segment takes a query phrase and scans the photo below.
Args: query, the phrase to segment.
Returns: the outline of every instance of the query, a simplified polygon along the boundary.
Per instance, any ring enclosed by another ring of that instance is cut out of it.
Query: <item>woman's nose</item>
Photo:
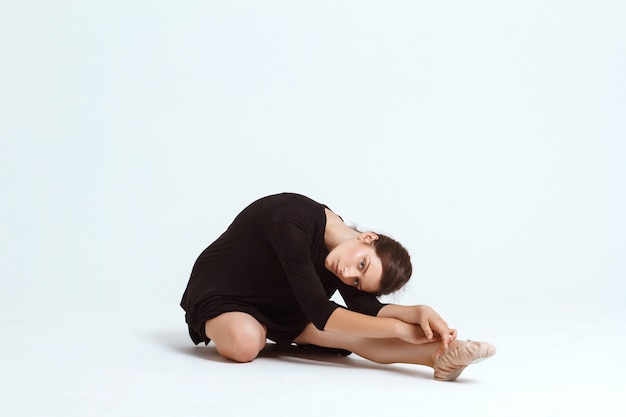
[[[343,273],[344,276],[349,277],[356,277],[358,276],[358,272],[356,267],[345,267]]]

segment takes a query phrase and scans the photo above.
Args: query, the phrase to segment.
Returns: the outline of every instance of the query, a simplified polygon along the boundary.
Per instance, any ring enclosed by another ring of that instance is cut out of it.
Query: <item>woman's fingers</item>
[[[455,329],[451,329],[450,338],[451,341],[456,340],[457,336],[457,330]]]
[[[449,344],[452,339],[453,330],[449,329],[446,322],[439,318],[433,325],[435,331],[441,335],[442,346],[444,350],[447,350]]]
[[[417,337],[414,343],[417,344],[422,344],[440,341],[442,339],[438,336],[433,336],[433,337],[429,339],[425,336],[421,336]]]
[[[422,326],[418,325],[414,325],[413,333],[410,340],[406,340],[416,344],[421,344],[439,341],[441,340],[441,336],[435,332],[430,329],[430,338]]]
[[[419,323],[428,341],[441,340],[441,350],[444,351],[448,349],[450,342],[456,339],[457,335],[456,329],[450,329],[445,321],[431,308],[427,306],[421,306],[419,311],[421,312]]]
[[[425,336],[429,341],[432,340],[433,336],[433,332],[431,329],[430,324],[427,319],[426,321],[421,322],[420,325],[423,331]]]

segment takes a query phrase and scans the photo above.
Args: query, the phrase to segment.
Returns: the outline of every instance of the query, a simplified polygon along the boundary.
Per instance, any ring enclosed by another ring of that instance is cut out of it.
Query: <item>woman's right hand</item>
[[[432,338],[429,339],[425,334],[422,328],[419,324],[414,324],[408,323],[398,320],[397,327],[398,325],[398,338],[404,341],[415,344],[421,344],[439,341],[441,338],[438,334],[434,334]]]

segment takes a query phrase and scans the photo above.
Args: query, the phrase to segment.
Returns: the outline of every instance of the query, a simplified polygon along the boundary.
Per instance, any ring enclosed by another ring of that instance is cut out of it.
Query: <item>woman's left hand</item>
[[[457,329],[450,329],[448,325],[435,310],[428,306],[424,305],[407,306],[390,304],[383,307],[378,314],[378,317],[384,317],[395,318],[411,324],[419,324],[422,329],[427,340],[432,341],[441,340],[443,350],[447,349],[450,342],[457,338]]]
[[[428,306],[414,306],[419,309],[419,324],[422,328],[428,340],[432,340],[436,333],[441,339],[443,349],[447,350],[449,343],[457,338],[457,329],[450,329],[447,324],[435,310]]]

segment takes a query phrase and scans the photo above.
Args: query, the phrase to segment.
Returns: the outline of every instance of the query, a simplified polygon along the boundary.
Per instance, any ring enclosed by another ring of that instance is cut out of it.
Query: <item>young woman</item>
[[[485,342],[464,342],[456,340],[457,333],[429,306],[407,306],[379,303],[377,296],[388,294],[402,287],[410,278],[412,271],[409,254],[400,244],[389,237],[371,232],[360,232],[346,225],[341,218],[324,205],[298,194],[285,193],[262,198],[245,208],[222,235],[201,253],[195,264],[181,302],[191,338],[195,344],[214,342],[217,350],[223,356],[237,362],[251,362],[266,345],[266,338],[279,343],[292,343],[351,351],[364,358],[380,363],[408,363],[432,366],[436,380],[455,380],[469,363],[494,355],[496,348]],[[347,309],[328,299],[338,290],[345,302]]]

